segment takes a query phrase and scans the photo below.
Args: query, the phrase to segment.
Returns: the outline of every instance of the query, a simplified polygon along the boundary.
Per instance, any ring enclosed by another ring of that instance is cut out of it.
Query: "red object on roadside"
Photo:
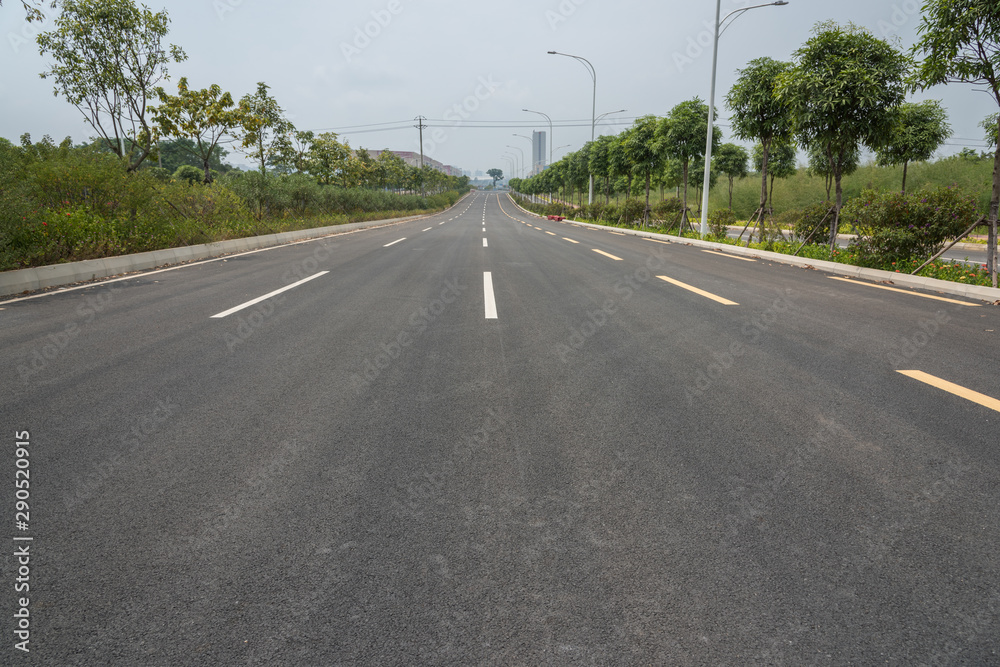
[[[564,217],[563,216],[553,215],[548,215],[547,218],[548,220],[563,221]]]

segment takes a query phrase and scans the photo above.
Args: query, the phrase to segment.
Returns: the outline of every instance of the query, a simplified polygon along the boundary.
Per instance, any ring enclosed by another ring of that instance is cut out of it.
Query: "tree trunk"
[[[998,287],[998,255],[997,251],[998,239],[998,210],[1000,210],[1000,142],[998,140],[995,151],[991,199],[989,207],[988,221],[989,227],[987,247],[987,268],[990,274],[992,287]],[[1000,137],[1000,120],[998,120],[998,137]]]
[[[645,195],[646,193],[645,206],[643,220],[643,227],[645,228],[648,224],[650,208],[649,205],[649,201],[651,178],[651,171],[647,170],[646,178],[646,182]]]
[[[683,191],[683,199],[681,217],[678,233],[681,237],[687,226],[687,214],[688,210],[687,205],[688,175],[688,161],[684,160],[682,167]]]
[[[734,177],[730,175],[729,180],[729,189],[728,193],[729,197],[729,210],[732,210],[732,196],[734,185]]]
[[[768,164],[770,139],[762,141],[762,160],[761,175],[762,179],[761,194],[758,210],[762,211],[766,209],[768,195],[767,186],[767,170]]]
[[[833,252],[836,246],[839,223],[839,216],[842,203],[842,168],[839,162],[833,169],[833,176],[835,183],[836,195],[834,219],[831,225],[830,246],[830,251]]]
[[[903,166],[902,188],[901,192],[905,197],[906,191],[906,181],[907,173],[908,161],[904,161]]]
[[[772,205],[773,199],[773,185],[776,177],[772,174],[770,177],[770,186],[768,196],[767,211],[773,215]]]

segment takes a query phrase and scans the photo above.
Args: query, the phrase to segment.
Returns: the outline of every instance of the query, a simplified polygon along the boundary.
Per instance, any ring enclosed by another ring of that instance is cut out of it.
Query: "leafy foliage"
[[[977,220],[978,214],[975,200],[957,188],[946,187],[935,189],[927,189],[908,195],[903,193],[869,190],[864,191],[861,196],[848,202],[844,210],[845,219],[851,222],[859,236],[852,243],[857,253],[860,265],[879,266],[888,261],[899,261],[914,257],[929,257],[942,248],[947,239],[956,237]]]
[[[38,34],[37,41],[42,53],[50,55],[55,62],[41,77],[55,80],[55,95],[61,94],[83,113],[85,120],[118,156],[127,161],[129,171],[135,170],[149,154],[156,139],[156,132],[150,121],[148,103],[153,96],[158,82],[167,77],[166,64],[186,60],[184,52],[178,46],[161,47],[169,21],[166,11],[155,13],[144,7],[140,10],[129,0],[63,0],[61,13],[55,20],[55,29]]]

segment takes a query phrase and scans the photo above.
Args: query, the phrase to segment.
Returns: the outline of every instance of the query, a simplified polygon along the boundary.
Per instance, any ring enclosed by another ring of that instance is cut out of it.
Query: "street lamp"
[[[521,164],[520,171],[521,176],[523,176],[524,154],[523,150],[519,147],[507,145],[506,147],[519,151],[521,157],[520,166]]]
[[[533,160],[532,164],[531,173],[529,173],[529,176],[533,175],[534,170],[536,166],[534,160],[534,140],[530,137],[514,133],[512,136],[523,138],[529,141],[532,146],[532,152]]]
[[[549,147],[549,165],[553,164],[552,163],[553,141],[553,128],[551,118],[546,114],[542,112],[529,110],[530,109],[522,109],[522,111],[529,112],[541,115],[547,119],[549,127],[549,135],[548,139]]]
[[[783,6],[789,3],[785,0],[780,0],[773,2],[751,6],[735,10],[727,14],[720,22],[719,18],[721,11],[721,0],[717,0],[714,34],[712,70],[709,103],[708,124],[706,141],[705,164],[702,200],[700,234],[702,238],[706,237],[708,232],[707,217],[707,210],[709,194],[712,150],[714,114],[714,100],[716,80],[718,43],[721,25],[732,16],[738,16],[752,9],[769,6]]]
[[[613,111],[611,112],[607,112],[597,116],[595,122],[599,121],[606,116],[619,113],[623,113],[627,111],[626,109],[622,109],[622,110]]]
[[[592,64],[584,58],[579,56],[552,51],[547,51],[548,54],[565,56],[573,58],[585,64],[593,80],[592,122],[592,132],[591,141],[594,140],[596,121],[596,72]],[[593,200],[594,178],[591,172],[589,180],[589,189],[588,204],[592,204]]]

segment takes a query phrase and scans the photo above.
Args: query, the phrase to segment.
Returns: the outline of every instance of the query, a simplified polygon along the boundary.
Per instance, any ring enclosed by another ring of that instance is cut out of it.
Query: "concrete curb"
[[[0,273],[0,295],[13,296],[27,292],[173,265],[247,251],[280,246],[294,242],[331,236],[356,230],[383,226],[429,217],[429,214],[344,224],[196,245],[97,259],[8,271]],[[465,199],[466,195],[456,202],[449,210]]]
[[[985,287],[976,285],[966,285],[949,281],[861,267],[822,260],[796,257],[780,253],[759,250],[702,240],[685,238],[664,234],[599,225],[567,219],[566,222],[597,229],[612,229],[621,233],[726,252],[736,255],[767,260],[790,265],[819,270],[834,274],[882,283],[890,282],[894,285],[921,289],[993,303],[1000,300],[1000,288]],[[540,218],[544,217],[524,209],[511,199],[512,203],[525,213]]]

